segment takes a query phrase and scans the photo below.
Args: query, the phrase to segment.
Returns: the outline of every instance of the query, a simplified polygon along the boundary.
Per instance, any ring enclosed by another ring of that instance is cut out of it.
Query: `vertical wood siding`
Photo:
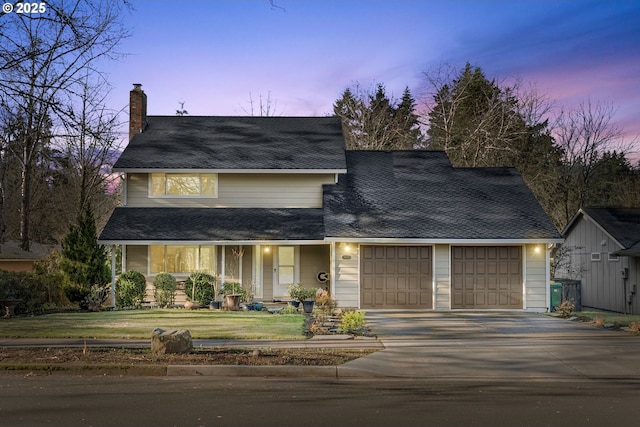
[[[619,257],[617,261],[609,261],[609,254],[622,248],[595,224],[583,216],[577,220],[563,244],[569,251],[570,267],[558,271],[555,276],[559,278],[581,279],[582,306],[621,312],[624,311],[624,286],[621,271],[624,267],[630,268],[628,257]],[[591,261],[591,253],[600,253],[600,261]],[[630,278],[637,273],[630,270]]]

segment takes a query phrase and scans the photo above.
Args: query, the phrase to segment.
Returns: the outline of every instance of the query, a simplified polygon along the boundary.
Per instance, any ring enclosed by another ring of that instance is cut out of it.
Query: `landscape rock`
[[[160,328],[155,328],[152,334],[151,343],[151,352],[154,354],[179,354],[190,353],[193,348],[192,338],[189,330],[185,329],[166,331]]]

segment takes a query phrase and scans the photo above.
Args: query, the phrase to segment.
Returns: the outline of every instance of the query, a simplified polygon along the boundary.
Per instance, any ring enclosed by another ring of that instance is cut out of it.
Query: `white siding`
[[[450,265],[450,245],[434,245],[434,273],[435,297],[434,310],[449,310],[451,307],[450,302],[451,280],[450,276],[451,272]]]
[[[547,311],[549,306],[547,288],[549,283],[547,275],[547,262],[546,249],[545,245],[530,245],[524,246],[524,255],[525,273],[523,279],[525,280],[524,287],[524,293],[525,309],[528,311],[542,312]]]
[[[334,174],[218,174],[218,198],[149,198],[148,191],[148,174],[129,173],[127,177],[127,200],[126,205],[130,207],[157,207],[166,206],[189,207],[241,207],[318,208],[322,207],[322,184],[334,184]]]
[[[347,253],[345,244],[339,243],[335,243],[335,271],[333,275],[333,286],[335,298],[339,307],[353,307],[360,308],[359,264],[359,246],[353,243],[349,245],[350,249]]]

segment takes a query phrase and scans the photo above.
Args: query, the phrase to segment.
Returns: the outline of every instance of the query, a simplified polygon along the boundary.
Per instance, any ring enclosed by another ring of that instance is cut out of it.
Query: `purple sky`
[[[135,11],[126,19],[134,34],[120,49],[130,55],[108,67],[109,78],[114,87],[110,100],[112,108],[120,109],[127,105],[132,83],[142,83],[149,100],[148,113],[174,115],[182,100],[190,115],[249,115],[251,96],[255,102],[270,95],[276,116],[331,115],[333,103],[345,88],[357,82],[366,89],[382,82],[391,96],[400,97],[406,85],[419,100],[427,87],[423,73],[445,64],[460,68],[467,62],[481,67],[489,78],[519,78],[556,102],[557,107],[573,108],[578,102],[587,100],[609,103],[616,109],[615,122],[625,130],[627,141],[640,134],[640,1],[625,0],[526,1],[294,0],[274,0],[284,10],[272,7],[268,0],[153,1],[135,0]]]

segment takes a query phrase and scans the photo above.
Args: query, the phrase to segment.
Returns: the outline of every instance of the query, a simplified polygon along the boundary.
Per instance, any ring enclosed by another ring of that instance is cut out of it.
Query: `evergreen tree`
[[[415,103],[408,88],[406,88],[401,101],[397,103],[388,97],[384,85],[378,84],[374,92],[361,92],[356,85],[356,92],[350,88],[345,89],[341,96],[334,104],[334,114],[342,119],[347,149],[397,150],[402,149],[413,149],[422,145],[423,137],[415,110]]]
[[[107,284],[111,278],[110,270],[107,263],[107,254],[105,248],[97,243],[97,234],[94,216],[90,205],[78,216],[77,224],[73,225],[62,243],[62,252],[63,258],[62,267],[67,277],[67,295],[72,302],[81,302],[89,293],[93,285],[101,286]]]
[[[423,137],[418,116],[415,112],[416,107],[415,102],[408,87],[406,87],[400,102],[393,113],[394,121],[398,131],[397,142],[398,149],[408,149],[419,148],[422,142]]]

